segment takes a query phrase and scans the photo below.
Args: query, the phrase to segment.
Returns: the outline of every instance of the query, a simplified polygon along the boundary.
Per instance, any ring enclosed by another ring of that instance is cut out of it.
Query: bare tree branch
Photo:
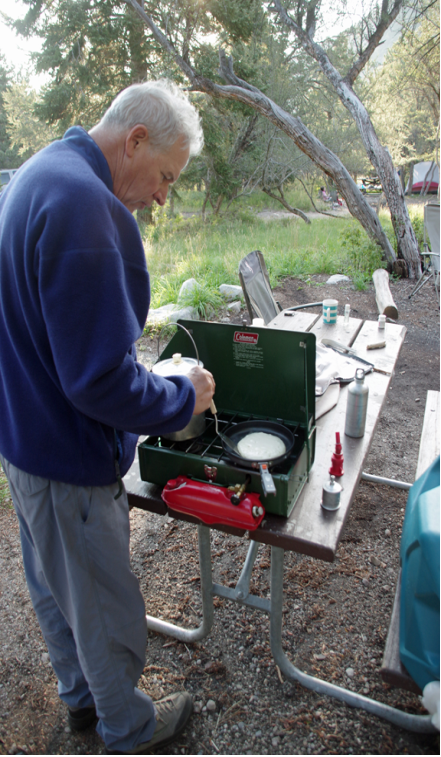
[[[408,266],[410,277],[417,277],[421,269],[419,250],[415,234],[409,216],[401,183],[388,150],[381,145],[366,108],[355,93],[347,79],[343,77],[332,64],[323,47],[313,41],[287,12],[281,4],[281,0],[273,0],[274,7],[283,24],[295,33],[301,45],[312,58],[317,61],[322,71],[334,88],[344,107],[348,110],[355,121],[370,161],[378,173],[387,200],[398,245],[399,256],[403,257]],[[395,0],[394,9],[401,7],[403,0]],[[383,0],[382,11],[387,7],[387,0]]]
[[[373,34],[369,36],[367,45],[360,55],[358,59],[352,66],[350,70],[345,76],[345,80],[351,87],[356,79],[365,66],[380,43],[382,38],[387,30],[396,18],[403,4],[403,0],[396,0],[393,7],[389,13],[387,11],[387,0],[383,0],[381,19]]]
[[[326,216],[333,217],[339,217],[334,214],[321,210],[317,207],[311,194],[308,190],[305,184],[300,177],[297,177],[299,181],[302,185],[311,202],[313,207],[316,212]]]
[[[220,51],[220,70],[223,77],[232,84],[220,86],[211,80],[197,74],[191,66],[179,54],[174,47],[135,0],[124,0],[134,8],[138,15],[148,27],[156,39],[172,57],[191,82],[193,90],[202,91],[210,95],[244,103],[263,115],[288,136],[323,172],[331,177],[344,198],[351,213],[362,224],[369,236],[381,246],[387,258],[392,264],[396,258],[394,251],[376,215],[368,204],[340,159],[314,136],[300,119],[287,112],[255,87],[240,79],[234,74],[232,58],[228,59],[224,51]]]
[[[382,0],[382,6],[380,20],[374,31],[369,37],[367,46],[361,53],[358,59],[352,66],[348,74],[344,77],[344,81],[350,86],[352,86],[357,77],[371,57],[381,40],[385,32],[396,18],[403,4],[403,0],[395,0],[393,7],[389,13],[387,12],[388,0]],[[320,63],[322,68],[325,61],[323,56],[327,57],[322,47],[317,43],[315,43],[309,29],[305,31],[300,24],[289,15],[280,0],[273,0],[272,7],[279,17],[284,25],[294,31],[297,37],[308,54]],[[307,8],[311,13],[313,9]]]
[[[271,192],[271,190],[264,186],[262,186],[262,190],[270,197],[281,203],[289,212],[300,217],[308,224],[312,223],[311,222],[307,215],[299,209],[292,207],[286,200],[284,196],[282,188],[278,187],[280,193],[280,197],[278,197]]]

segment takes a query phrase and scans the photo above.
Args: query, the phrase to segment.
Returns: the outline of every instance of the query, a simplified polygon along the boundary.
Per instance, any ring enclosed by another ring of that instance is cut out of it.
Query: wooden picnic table
[[[222,526],[212,527],[228,533],[249,538],[250,545],[241,575],[235,589],[213,583],[211,570],[210,529],[196,518],[168,510],[161,498],[161,488],[141,480],[136,460],[124,480],[130,505],[161,514],[169,513],[172,517],[198,524],[203,620],[197,629],[187,629],[147,615],[148,628],[188,642],[199,640],[208,634],[213,622],[213,596],[220,596],[269,613],[271,648],[275,661],[285,675],[320,693],[324,693],[374,713],[410,730],[430,732],[434,729],[427,717],[411,715],[301,672],[288,659],[282,649],[283,564],[284,551],[293,551],[330,562],[334,559],[372,441],[406,331],[404,326],[387,323],[385,331],[379,331],[377,322],[350,318],[347,325],[341,316],[334,325],[323,324],[322,316],[308,312],[282,311],[266,328],[314,332],[317,342],[326,337],[355,348],[359,356],[373,363],[380,372],[375,371],[366,375],[365,381],[369,389],[369,396],[365,435],[358,439],[347,437],[344,432],[348,386],[341,387],[337,405],[317,420],[315,460],[308,479],[289,518],[268,514],[257,530],[248,532]],[[329,480],[329,469],[335,446],[335,434],[338,430],[343,445],[344,475],[339,480],[343,487],[339,509],[332,512],[321,508],[322,488]],[[271,599],[249,595],[249,583],[252,569],[260,542],[271,546]],[[367,350],[367,345],[385,339],[387,346],[378,350]]]
[[[386,332],[379,332],[378,323],[351,318],[347,329],[340,316],[335,326],[324,325],[321,316],[311,313],[283,311],[267,327],[296,331],[313,331],[318,342],[326,336],[358,350],[360,356],[375,363],[385,373],[369,373],[365,380],[369,388],[369,399],[365,435],[359,439],[345,437],[344,431],[347,395],[347,385],[341,388],[337,406],[317,421],[315,461],[306,484],[289,518],[268,514],[260,527],[249,535],[252,540],[329,561],[334,559],[345,522],[362,473],[364,462],[367,456],[399,353],[406,331],[405,327],[387,323]],[[125,478],[125,483],[131,505],[162,514],[167,513],[167,507],[161,498],[161,487],[141,481],[136,460]],[[328,471],[335,446],[335,434],[340,432],[344,458],[344,475],[340,482],[344,486],[339,510],[332,512],[323,510],[320,505],[323,485],[329,481]],[[377,351],[366,351],[366,345],[379,339],[379,335],[386,334],[386,347]],[[238,529],[223,527],[223,531],[237,535],[245,535]],[[175,517],[197,523],[197,518],[171,513]]]

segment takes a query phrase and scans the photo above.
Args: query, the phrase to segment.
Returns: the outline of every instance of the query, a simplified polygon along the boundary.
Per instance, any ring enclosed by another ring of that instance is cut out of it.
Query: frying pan
[[[294,437],[291,431],[281,424],[272,421],[256,420],[252,420],[236,424],[225,431],[222,435],[228,438],[237,448],[237,444],[246,436],[252,433],[261,432],[271,434],[282,440],[285,445],[285,453],[275,458],[268,460],[255,460],[244,458],[229,447],[222,437],[222,445],[225,452],[235,464],[246,468],[259,469],[261,474],[262,485],[265,495],[270,493],[276,494],[274,482],[268,468],[278,465],[289,456],[294,445]]]

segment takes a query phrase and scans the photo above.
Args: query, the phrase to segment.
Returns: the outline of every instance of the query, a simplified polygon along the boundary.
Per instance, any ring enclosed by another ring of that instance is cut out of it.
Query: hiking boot
[[[192,713],[193,709],[193,702],[192,697],[185,691],[172,694],[154,703],[156,714],[156,728],[150,741],[139,744],[129,751],[125,752],[106,750],[106,754],[148,754],[153,751],[167,745],[180,735]]]
[[[83,731],[92,725],[97,719],[95,705],[90,707],[80,708],[68,708],[68,722],[71,729],[75,731]]]

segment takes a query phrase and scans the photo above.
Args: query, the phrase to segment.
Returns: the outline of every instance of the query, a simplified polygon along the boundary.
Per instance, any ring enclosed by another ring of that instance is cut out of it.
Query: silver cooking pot
[[[158,361],[152,368],[152,372],[167,378],[179,375],[188,375],[192,368],[198,365],[203,369],[203,363],[198,359],[183,357],[180,353],[176,353],[169,359]],[[160,434],[165,438],[176,442],[185,441],[200,436],[205,430],[205,412],[200,414],[193,415],[189,423],[181,430],[165,434]]]

